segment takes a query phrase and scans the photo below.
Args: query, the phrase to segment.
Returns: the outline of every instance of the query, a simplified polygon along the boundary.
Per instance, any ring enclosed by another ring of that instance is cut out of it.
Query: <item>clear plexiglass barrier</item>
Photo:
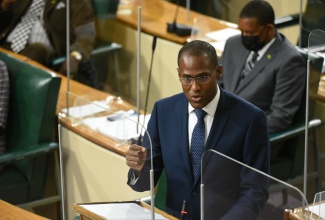
[[[308,205],[307,199],[304,195],[298,188],[247,165],[225,154],[209,148],[203,155],[202,160],[201,199],[201,220],[206,219],[211,219],[211,216],[216,216],[216,219],[222,219],[222,217],[227,217],[239,219],[279,220],[283,219],[285,210],[294,210],[295,214],[301,216],[301,219],[309,219],[309,212],[305,209]]]
[[[66,97],[69,101],[69,108],[62,108],[59,114],[61,121],[64,121],[74,127],[81,126],[88,131],[97,133],[103,135],[103,136],[113,140],[114,146],[126,146],[137,140],[139,137],[143,137],[147,123],[151,114],[147,114],[145,118],[143,114],[138,114],[137,110],[129,104],[124,102],[121,97],[113,96],[109,96],[102,100],[88,100],[86,96],[79,96],[68,92]]]
[[[308,95],[311,97],[315,97],[320,96],[324,98],[325,96],[325,75],[324,77],[325,69],[325,65],[324,61],[325,57],[325,30],[316,29],[311,32],[308,39],[308,71],[310,82],[308,83],[310,87],[309,90],[310,94]],[[321,219],[325,219],[325,192],[323,191],[315,194],[313,203],[310,205],[309,210],[311,211],[309,215],[310,219],[315,219],[319,220]],[[312,61],[315,60],[315,55],[324,59],[317,59],[320,61],[312,64]],[[319,171],[324,170],[320,166],[320,161],[317,163]],[[313,102],[308,104],[311,105],[309,109],[313,109]],[[321,158],[316,158],[314,159],[318,160]],[[318,178],[322,177],[320,174]],[[317,152],[318,156],[320,152]]]

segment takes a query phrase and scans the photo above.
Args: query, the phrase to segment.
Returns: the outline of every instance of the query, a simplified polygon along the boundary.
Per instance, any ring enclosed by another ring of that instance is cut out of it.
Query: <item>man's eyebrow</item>
[[[204,72],[200,73],[194,77],[194,78],[197,77],[205,76],[210,75],[208,72]],[[188,73],[182,73],[183,76],[192,77],[193,78],[190,74]]]

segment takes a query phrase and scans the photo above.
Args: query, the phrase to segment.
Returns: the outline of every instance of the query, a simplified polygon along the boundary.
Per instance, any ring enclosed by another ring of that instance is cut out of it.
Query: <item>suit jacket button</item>
[[[195,196],[198,194],[196,192],[192,192],[192,195]]]

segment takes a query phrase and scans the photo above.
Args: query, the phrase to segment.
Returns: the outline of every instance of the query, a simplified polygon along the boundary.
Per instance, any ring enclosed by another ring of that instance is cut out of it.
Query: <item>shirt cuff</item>
[[[136,177],[136,175],[134,171],[132,169],[131,178],[129,184],[129,185],[133,185],[132,186],[136,184],[139,178],[140,177]]]

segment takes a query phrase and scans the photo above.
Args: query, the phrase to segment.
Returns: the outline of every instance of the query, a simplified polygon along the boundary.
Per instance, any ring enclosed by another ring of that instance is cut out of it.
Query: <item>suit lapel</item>
[[[192,168],[191,165],[189,149],[189,144],[188,137],[189,139],[188,132],[188,102],[185,97],[185,95],[184,94],[184,99],[182,99],[181,108],[179,112],[178,112],[180,120],[178,126],[180,132],[181,130],[180,139],[180,146],[182,146],[181,150],[182,152],[183,161],[185,165],[189,178],[193,182]]]
[[[229,102],[227,93],[224,90],[220,89],[220,98],[216,111],[211,128],[207,141],[206,146],[206,150],[208,149],[212,149],[217,150],[218,142],[220,138],[221,137],[229,116],[228,107],[229,109]]]
[[[275,57],[277,52],[282,44],[282,40],[280,34],[277,33],[276,38],[276,39],[274,42],[266,52],[261,59],[257,62],[255,66],[250,73],[246,76],[244,81],[239,85],[235,91],[236,91],[236,95],[237,94],[246,87],[255,79],[258,74],[260,74],[267,64]]]
[[[234,58],[239,61],[238,62],[238,63],[234,69],[235,70],[233,79],[237,79],[231,81],[230,90],[228,91],[234,92],[236,91],[238,83],[241,77],[242,70],[245,64],[247,58],[250,53],[251,52],[243,48],[242,46],[241,50],[238,51],[238,56]]]

